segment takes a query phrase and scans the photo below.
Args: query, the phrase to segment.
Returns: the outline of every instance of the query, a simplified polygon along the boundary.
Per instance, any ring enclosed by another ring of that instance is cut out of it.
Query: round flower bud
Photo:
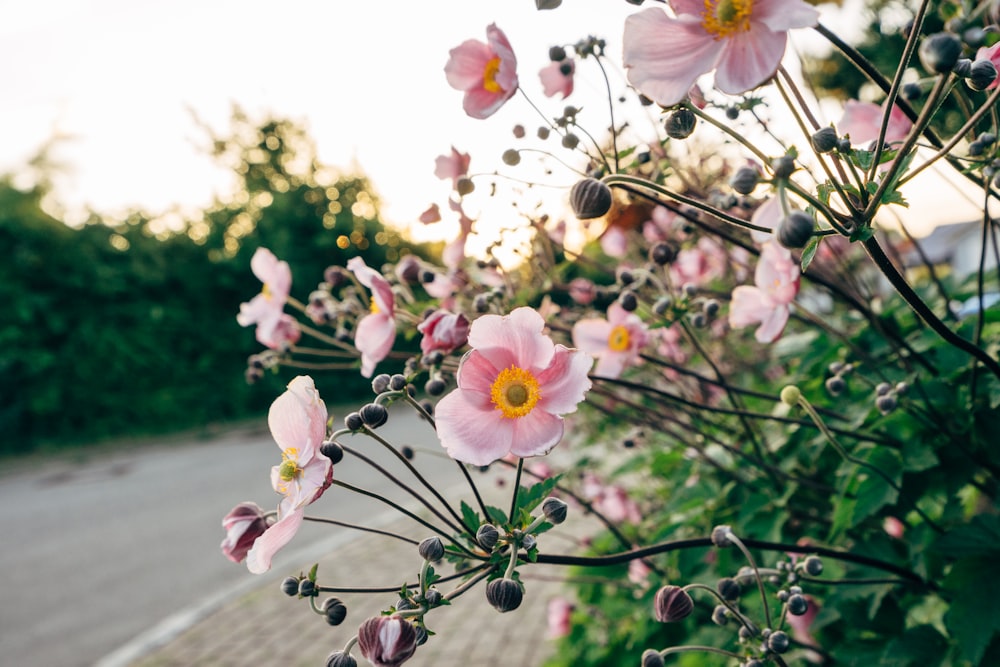
[[[428,561],[437,561],[444,557],[445,551],[444,546],[440,538],[436,536],[425,538],[418,546],[418,551],[421,557]]]
[[[526,131],[523,125],[517,123],[512,129],[512,133],[515,138],[520,139],[526,135]]]
[[[730,105],[726,108],[725,113],[726,117],[731,120],[736,120],[739,116],[740,110],[738,107]]]
[[[327,599],[323,602],[322,609],[325,615],[326,621],[329,625],[334,626],[341,624],[346,617],[347,609],[343,602],[338,598],[332,597]]]
[[[375,429],[385,424],[388,419],[388,410],[380,404],[374,403],[369,403],[362,407],[358,413],[364,425],[371,429]]]
[[[503,152],[502,156],[502,160],[506,165],[511,166],[515,166],[519,163],[521,159],[519,151],[515,149],[508,149]]]
[[[694,327],[700,329],[706,327],[708,323],[708,320],[706,316],[703,312],[696,312],[691,315],[691,322]]]
[[[551,61],[556,62],[560,62],[566,59],[567,53],[564,47],[560,46],[554,46],[549,48],[548,54]]]
[[[766,639],[767,648],[775,653],[781,654],[787,651],[790,645],[790,639],[786,632],[781,631],[777,631],[770,634]]]
[[[337,651],[330,654],[327,659],[326,663],[326,667],[357,667],[357,662],[355,658],[349,654],[346,654],[341,651]]]
[[[960,58],[956,63],[953,69],[953,71],[958,78],[965,78],[969,76],[971,72],[972,61],[967,58]]]
[[[897,407],[897,400],[893,394],[887,394],[887,395],[876,397],[876,406],[883,415],[890,413]]]
[[[439,396],[443,394],[446,388],[446,385],[444,381],[438,377],[433,377],[425,383],[425,390],[428,395],[433,396]]]
[[[681,140],[685,139],[692,134],[696,126],[697,118],[691,110],[683,108],[670,113],[665,122],[665,128],[667,135],[671,138]]]
[[[788,613],[795,616],[800,616],[805,614],[808,609],[808,601],[803,595],[799,594],[789,595],[786,605],[787,604]]]
[[[728,609],[723,605],[718,605],[713,609],[712,618],[712,622],[719,626],[723,626],[727,624],[729,619],[728,614]]]
[[[343,449],[337,442],[331,441],[327,441],[322,444],[320,448],[320,453],[327,457],[333,464],[337,464],[343,459],[344,453]]]
[[[832,151],[836,148],[838,139],[836,129],[830,126],[818,129],[811,137],[811,142],[812,146],[817,153],[827,153]]]
[[[812,236],[815,225],[813,217],[802,211],[794,211],[779,221],[776,231],[776,237],[780,244],[787,248],[802,248],[808,243]]]
[[[760,179],[760,174],[758,170],[752,167],[745,166],[738,169],[728,181],[733,190],[742,195],[748,195],[754,190]]]
[[[916,83],[908,83],[903,85],[902,90],[902,94],[905,99],[909,101],[915,101],[920,99],[922,95],[922,89],[920,85]]]
[[[389,388],[393,391],[402,391],[406,387],[407,383],[406,377],[398,373],[390,376]]]
[[[838,375],[836,375],[829,378],[825,381],[825,386],[828,392],[833,396],[837,396],[841,394],[846,387],[846,383],[842,377]]]
[[[710,539],[715,546],[721,548],[732,546],[732,543],[729,537],[731,530],[730,526],[726,525],[720,525],[713,528]],[[787,403],[784,397],[785,392],[789,389],[786,387],[782,392],[782,400]]]
[[[299,581],[297,577],[288,576],[281,583],[281,589],[287,596],[297,596],[299,589]]]
[[[547,497],[542,504],[542,510],[546,518],[551,524],[556,525],[563,523],[567,517],[568,507],[567,503],[555,497]]]
[[[484,524],[478,528],[476,536],[477,542],[485,549],[489,551],[495,547],[499,540],[500,535],[498,529],[494,526],[490,524]]]
[[[721,598],[727,601],[734,601],[739,599],[741,594],[741,586],[735,579],[728,577],[720,579],[717,583],[717,590]]]
[[[775,178],[782,179],[787,179],[793,172],[795,168],[794,159],[788,155],[784,155],[776,158],[771,161],[771,167],[774,173]]]
[[[663,667],[665,663],[663,658],[660,653],[652,649],[646,649],[643,653],[641,659],[641,667]]]
[[[810,576],[814,577],[820,575],[823,571],[823,563],[820,557],[816,556],[808,556],[803,563],[803,570]]]
[[[977,27],[972,27],[963,31],[962,36],[963,41],[971,47],[976,48],[983,45],[987,33],[983,28]]]
[[[571,150],[576,148],[580,141],[578,136],[573,133],[569,132],[562,136],[561,143],[563,147]]]
[[[983,154],[985,147],[982,143],[977,140],[975,140],[969,143],[967,151],[968,155],[973,157],[977,157]]]
[[[425,644],[429,636],[427,631],[425,627],[421,626],[415,626],[416,636],[416,643],[418,647]]]
[[[909,389],[909,385],[906,381],[901,381],[896,384],[895,389],[898,394],[906,394]]]
[[[676,258],[677,252],[675,248],[667,243],[659,242],[651,246],[649,253],[649,259],[657,265],[663,266],[670,263]]]
[[[575,183],[570,192],[570,203],[575,215],[582,220],[598,218],[604,215],[610,210],[612,203],[612,194],[610,188],[598,179],[587,178]]]
[[[781,390],[780,399],[783,403],[791,407],[793,407],[797,405],[801,397],[801,391],[796,385],[787,385]]]
[[[427,400],[423,400],[418,403],[423,411],[432,416],[434,413],[434,405],[431,401]]]
[[[990,132],[982,132],[976,139],[985,146],[990,146],[994,144],[997,139],[996,135]]]
[[[521,539],[521,543],[522,547],[526,550],[530,550],[534,548],[537,544],[537,540],[535,536],[531,534],[527,534]]]
[[[709,317],[715,317],[719,312],[721,308],[720,304],[717,300],[713,299],[709,299],[704,302],[702,308],[704,313]]]
[[[540,126],[537,130],[537,135],[539,139],[544,140],[548,138],[550,133],[550,129],[544,126]]]
[[[653,312],[662,316],[672,307],[672,299],[666,295],[657,299],[653,306]]]
[[[984,90],[997,79],[997,70],[994,64],[988,59],[980,59],[973,62],[966,80],[968,86],[974,90],[979,91]]]
[[[475,189],[475,184],[469,177],[460,177],[456,184],[456,190],[460,196],[464,196],[472,193]]]
[[[390,374],[382,373],[375,376],[372,380],[372,389],[375,394],[380,394],[388,390],[390,381]]]
[[[657,620],[664,623],[681,621],[693,612],[693,601],[688,593],[679,586],[667,585],[658,590],[654,599],[654,615]]]
[[[311,597],[317,595],[318,593],[316,589],[315,582],[310,579],[306,578],[299,582],[298,594],[303,597]]]
[[[401,454],[403,455],[406,460],[413,460],[415,456],[415,451],[411,446],[405,445],[400,449]]]
[[[849,139],[845,137],[838,140],[837,150],[842,153],[849,153],[851,150],[851,144]]]
[[[516,581],[512,579],[501,578],[490,581],[486,588],[486,596],[489,603],[501,613],[509,612],[519,607],[523,599],[523,591],[520,584]]]
[[[346,428],[352,431],[360,430],[364,425],[360,415],[358,412],[351,412],[345,416],[344,421]]]
[[[489,297],[485,294],[477,294],[473,300],[473,309],[478,313],[486,313],[489,309]]]
[[[632,312],[636,310],[638,306],[638,302],[636,294],[630,290],[626,290],[621,293],[618,299],[618,302],[622,309],[628,312]]]
[[[887,382],[881,382],[876,386],[875,390],[876,396],[880,396],[888,394],[892,389],[892,385]]]
[[[952,71],[961,56],[962,50],[962,44],[956,35],[942,31],[924,38],[919,48],[919,56],[924,68],[933,73],[942,74]]]
[[[364,657],[374,664],[385,666],[402,664],[412,656],[417,646],[417,634],[415,626],[408,620],[394,615],[369,618],[359,627],[357,637],[359,650]]]

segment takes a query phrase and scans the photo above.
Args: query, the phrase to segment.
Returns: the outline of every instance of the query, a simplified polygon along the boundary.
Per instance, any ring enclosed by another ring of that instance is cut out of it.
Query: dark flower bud
[[[477,294],[473,300],[473,309],[478,313],[486,313],[489,309],[489,297],[485,294]]]
[[[976,139],[985,146],[990,146],[994,144],[997,139],[996,135],[990,132],[982,132]]]
[[[713,610],[711,619],[716,625],[723,626],[727,624],[729,619],[727,606],[722,605],[717,605]]]
[[[537,130],[537,135],[539,139],[544,140],[548,138],[550,133],[550,129],[544,126],[540,126]]]
[[[568,132],[561,138],[561,144],[563,147],[571,150],[576,148],[579,143],[579,138],[575,133]]]
[[[729,601],[734,601],[739,599],[741,594],[741,586],[735,579],[728,577],[720,579],[717,583],[717,590],[722,599]]]
[[[358,629],[358,646],[361,654],[373,664],[383,667],[394,667],[403,663],[413,655],[417,646],[417,633],[413,624],[405,619],[394,615],[369,618]]]
[[[663,658],[660,653],[652,649],[646,649],[643,653],[641,659],[641,667],[663,667],[665,663]]]
[[[333,464],[337,464],[343,459],[344,453],[343,449],[337,442],[331,441],[325,441],[320,448],[320,453],[328,458]]]
[[[672,307],[672,299],[666,295],[657,299],[653,306],[653,312],[662,316]]]
[[[332,597],[326,599],[323,603],[322,609],[325,615],[326,620],[329,625],[334,626],[341,624],[346,617],[347,609],[343,602],[338,598]]]
[[[838,139],[835,128],[829,126],[818,129],[812,136],[811,141],[812,146],[817,153],[827,153],[832,151],[836,148]]]
[[[353,431],[360,430],[364,425],[360,415],[358,412],[351,412],[345,416],[344,421],[346,428]]]
[[[823,561],[817,556],[808,556],[803,563],[803,570],[810,576],[814,577],[820,575],[823,571]]]
[[[287,596],[297,596],[299,589],[299,579],[295,577],[289,576],[282,580],[281,585],[281,589]]]
[[[436,536],[425,538],[418,546],[418,551],[421,557],[428,561],[437,561],[444,557],[445,551],[444,546],[440,538]]]
[[[400,451],[406,460],[413,460],[415,453],[414,449],[408,445],[404,445]]]
[[[749,660],[745,663],[744,667],[764,667],[764,663],[760,660],[755,658]],[[741,630],[743,629],[741,626]]]
[[[534,548],[537,544],[537,540],[535,536],[531,534],[526,534],[521,539],[521,546],[526,550],[530,550]]]
[[[790,643],[790,639],[786,632],[781,631],[777,631],[772,633],[768,636],[766,641],[768,649],[775,653],[782,654],[788,650]]]
[[[909,101],[915,101],[920,99],[923,91],[919,84],[911,82],[903,85],[902,90],[902,94],[905,99]]]
[[[897,400],[893,394],[888,394],[886,395],[877,397],[875,402],[878,409],[883,415],[890,413],[897,407]]]
[[[942,32],[925,37],[919,48],[919,57],[925,69],[936,74],[942,74],[950,72],[954,69],[962,53],[962,46],[958,37],[952,33]]]
[[[794,159],[788,155],[784,155],[776,158],[771,161],[771,167],[774,173],[775,178],[782,179],[788,178],[793,172],[795,168]]]
[[[303,597],[311,597],[316,595],[319,593],[316,589],[315,582],[310,579],[306,578],[299,582],[298,594]]]
[[[627,285],[631,284],[636,280],[631,270],[624,268],[619,268],[616,272],[616,277],[617,281],[623,285]]]
[[[808,601],[803,595],[799,594],[790,595],[787,601],[787,605],[788,613],[795,616],[800,616],[806,613],[808,609]]]
[[[556,62],[560,62],[566,59],[567,53],[564,47],[560,46],[554,46],[550,48],[548,54],[551,61]]]
[[[443,597],[440,591],[435,588],[431,588],[424,594],[424,599],[430,608],[438,606],[441,602]]]
[[[876,396],[881,396],[889,393],[892,389],[892,385],[887,382],[881,382],[876,386],[875,390]]]
[[[667,243],[660,242],[655,244],[650,248],[649,255],[650,260],[656,264],[662,266],[670,263],[676,258],[677,252],[675,248]]]
[[[697,118],[691,110],[683,108],[670,113],[665,122],[665,126],[666,134],[671,138],[679,140],[685,139],[692,134],[696,126]]]
[[[717,547],[722,548],[732,546],[732,541],[728,538],[731,533],[731,528],[727,525],[720,525],[713,528],[710,538],[712,543]]]
[[[375,429],[385,424],[388,419],[388,410],[380,404],[376,403],[369,403],[362,407],[358,413],[364,425],[371,429]]]
[[[738,637],[739,641],[744,642],[749,641],[752,637],[752,633],[744,624],[740,624],[738,631]]]
[[[604,215],[610,210],[612,203],[612,194],[610,188],[598,179],[587,178],[575,183],[570,192],[570,203],[575,215],[582,220],[598,218]]]
[[[484,524],[478,528],[476,536],[477,542],[485,549],[489,551],[495,547],[499,540],[500,535],[498,529],[494,526],[490,524]]]
[[[787,602],[790,594],[787,590],[782,589],[778,591],[776,595],[777,599],[781,602]],[[780,566],[782,563],[777,564]]]
[[[909,389],[909,385],[906,381],[901,381],[895,385],[895,389],[898,394],[906,394]]]
[[[563,523],[567,517],[568,509],[567,503],[555,497],[550,497],[545,499],[542,505],[542,511],[546,518],[551,524],[556,525]]]
[[[346,654],[341,651],[337,651],[330,654],[327,659],[326,663],[326,667],[357,667],[357,662],[355,658],[349,654]]]
[[[456,190],[460,196],[464,196],[472,193],[475,189],[475,184],[469,177],[460,177],[456,184]]]
[[[797,594],[801,595],[803,592],[802,588],[800,586],[794,585],[796,586],[790,586],[788,590],[790,594]]]
[[[703,312],[696,312],[691,315],[691,321],[692,325],[696,328],[704,328],[708,325],[708,320],[706,316]]]
[[[380,394],[384,392],[388,389],[390,380],[390,374],[382,373],[375,376],[372,380],[372,389],[375,394]]]
[[[739,116],[740,110],[738,107],[730,105],[726,108],[725,113],[726,117],[731,120],[736,120]]]
[[[977,27],[972,27],[962,31],[962,38],[965,43],[972,48],[976,48],[983,45],[985,41],[987,32],[983,28]]]
[[[704,313],[709,317],[715,317],[720,310],[721,306],[717,300],[713,299],[709,299],[704,302],[702,308]]]
[[[541,10],[549,10],[558,8],[562,4],[562,0],[535,0],[536,4],[536,9]]]
[[[682,290],[685,296],[689,298],[692,298],[696,296],[698,291],[698,287],[692,283],[686,283],[682,285]]]
[[[638,300],[636,295],[632,290],[627,290],[622,292],[618,299],[619,304],[626,312],[632,312],[636,310],[638,306]]]
[[[825,387],[831,396],[837,396],[841,394],[846,387],[846,383],[842,377],[838,375],[836,375],[829,378],[825,381]]]
[[[517,123],[512,129],[512,133],[515,138],[520,139],[526,135],[526,131],[523,125]]]
[[[486,588],[486,596],[489,603],[501,613],[509,612],[519,607],[523,599],[523,591],[520,584],[516,581],[512,579],[501,578],[490,581]]]
[[[960,58],[956,63],[953,69],[953,71],[958,78],[965,78],[969,76],[971,72],[972,61],[967,58]]]
[[[776,237],[780,244],[787,248],[802,248],[808,243],[812,236],[815,225],[815,221],[812,216],[802,211],[794,211],[779,221],[776,231]]]
[[[407,383],[405,376],[401,374],[395,374],[390,377],[389,388],[393,391],[402,391],[406,387]]]
[[[658,590],[654,599],[654,615],[657,620],[664,623],[681,621],[693,612],[693,601],[685,590],[677,586],[667,585]]]
[[[976,91],[980,91],[984,90],[992,84],[997,78],[997,70],[993,63],[987,59],[979,59],[972,63],[969,73],[966,80],[969,87]]]
[[[444,381],[438,377],[434,377],[427,381],[425,385],[425,392],[431,396],[439,396],[443,394],[446,388],[446,385]]]
[[[416,634],[416,643],[418,647],[425,644],[429,637],[428,632],[425,627],[417,625],[419,626],[415,626]]]
[[[848,138],[844,137],[839,139],[838,142],[837,150],[842,153],[849,153],[851,149],[851,144]]]
[[[758,170],[752,167],[745,166],[738,169],[729,180],[729,184],[735,192],[744,195],[748,195],[754,190],[760,179],[760,174]]]
[[[968,155],[973,157],[977,157],[983,154],[986,147],[980,142],[977,139],[969,143],[968,150]]]
[[[506,165],[511,166],[516,166],[521,161],[520,152],[515,149],[508,149],[503,152],[502,156],[502,160]]]

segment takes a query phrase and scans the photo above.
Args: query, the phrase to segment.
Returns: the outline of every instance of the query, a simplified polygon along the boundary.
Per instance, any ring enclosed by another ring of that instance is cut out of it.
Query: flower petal
[[[737,94],[753,89],[763,83],[774,74],[784,53],[788,35],[783,32],[774,32],[762,23],[751,22],[749,31],[734,33],[724,40],[715,77],[715,86],[724,93]]]
[[[269,527],[254,543],[246,558],[248,570],[256,575],[269,571],[274,555],[292,539],[301,525],[304,518],[304,509],[300,508],[296,510],[286,514],[274,524]]]
[[[582,351],[593,356],[598,356],[608,351],[608,341],[612,328],[611,323],[607,320],[599,318],[580,319],[573,327],[572,332],[573,345]]]
[[[578,405],[584,398],[592,383],[588,377],[593,361],[589,355],[582,351],[568,349],[561,345],[556,345],[552,363],[545,369],[536,375],[539,385],[541,397],[535,409],[531,414],[539,410],[557,414],[564,414],[576,411]]]
[[[799,28],[813,27],[818,23],[819,13],[815,8],[801,0],[753,0],[752,20],[761,22],[772,31],[776,32]]]
[[[789,310],[786,305],[777,306],[770,310],[762,320],[760,327],[756,330],[755,335],[756,339],[762,343],[769,343],[774,341],[779,338],[784,329],[789,318]]]
[[[387,357],[392,348],[396,332],[394,319],[390,316],[380,312],[367,315],[358,322],[355,332],[355,346],[362,355],[362,365],[361,374],[365,377],[371,377],[377,364]]]
[[[436,430],[441,444],[453,459],[474,465],[486,465],[503,457],[510,452],[513,440],[515,420],[503,418],[499,410],[482,410],[482,404],[465,390],[457,389],[440,400],[435,409]]]
[[[534,310],[527,307],[516,308],[508,316],[488,315],[481,316],[473,322],[469,335],[469,345],[489,360],[497,370],[502,370],[512,365],[526,369],[544,369],[551,363],[554,352],[554,343],[546,336],[542,335],[545,320]]]
[[[493,52],[487,44],[474,39],[469,39],[449,51],[449,59],[445,67],[446,80],[453,88],[463,91],[481,85],[486,65],[493,57]]]
[[[328,417],[325,405],[316,390],[312,379],[308,376],[298,376],[289,383],[288,389],[275,400],[270,407],[268,417],[268,424],[273,437],[281,449],[296,448],[302,460],[308,460],[312,458],[326,435],[326,422]]]
[[[732,293],[729,314],[729,324],[735,328],[742,328],[762,321],[768,314],[772,306],[760,289],[754,286],[742,285],[735,288]]]
[[[547,454],[561,439],[564,431],[564,423],[562,418],[536,408],[526,416],[511,420],[503,420],[515,422],[510,453],[520,457],[539,456]]]

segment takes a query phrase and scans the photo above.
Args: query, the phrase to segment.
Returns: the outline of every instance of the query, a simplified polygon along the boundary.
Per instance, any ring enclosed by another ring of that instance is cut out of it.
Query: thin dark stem
[[[517,465],[511,501],[511,508],[508,516],[508,520],[513,526],[514,522],[514,517],[517,507],[517,503],[522,473],[524,466],[524,459],[519,457]]]
[[[380,593],[392,593],[399,592],[403,586],[410,588],[416,588],[420,585],[417,583],[405,583],[391,586],[379,587],[346,587],[318,586],[317,588],[320,592],[337,593],[351,593],[364,594],[371,593],[375,594]],[[444,576],[437,580],[437,584],[451,581],[462,578],[470,574],[478,572],[486,568],[487,573],[493,569],[488,563],[483,563],[467,569],[456,572],[450,575]]]
[[[389,537],[415,545],[419,545],[420,542],[395,533],[332,519],[320,517],[314,517],[306,515],[303,520],[319,523],[334,525],[360,531],[377,534]]]

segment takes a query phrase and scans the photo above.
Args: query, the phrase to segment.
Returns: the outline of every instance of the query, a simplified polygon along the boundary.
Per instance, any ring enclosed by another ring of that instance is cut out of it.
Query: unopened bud
[[[776,230],[776,237],[780,244],[787,248],[802,248],[808,243],[812,236],[815,225],[815,221],[812,216],[802,211],[793,211],[788,215],[780,220]]]
[[[325,600],[322,607],[327,623],[332,626],[336,626],[342,623],[346,617],[347,609],[343,602],[338,598],[332,597]]]
[[[811,137],[811,143],[814,149],[818,153],[827,153],[832,151],[836,148],[838,139],[835,128],[829,126],[818,129]]]
[[[587,178],[575,183],[570,192],[570,203],[576,217],[582,220],[598,218],[604,215],[610,210],[612,203],[612,194],[610,188],[598,179]]]
[[[477,530],[476,538],[477,542],[486,550],[492,550],[498,542],[500,537],[498,529],[494,526],[490,524],[484,524]]]
[[[956,63],[952,71],[953,71],[956,76],[960,78],[964,78],[968,77],[971,71],[972,61],[967,58],[960,58]]]
[[[418,546],[418,551],[421,557],[426,560],[432,562],[440,560],[445,555],[445,548],[440,538],[436,536],[425,538]]]
[[[372,389],[375,394],[380,394],[388,390],[389,386],[390,378],[389,374],[382,373],[375,376],[372,380]]]
[[[545,499],[542,505],[542,510],[546,518],[551,524],[556,525],[563,523],[567,517],[568,507],[567,503],[558,498],[550,497]]]
[[[823,571],[823,561],[817,556],[808,556],[803,563],[803,570],[810,576],[814,577],[820,575]]]
[[[994,64],[988,59],[979,59],[972,63],[967,79],[967,83],[972,90],[980,91],[984,90],[990,86],[997,78],[997,70]]]
[[[886,395],[877,397],[875,402],[878,410],[884,415],[893,411],[897,406],[897,400],[893,394],[888,394]]]
[[[808,611],[808,601],[802,594],[790,595],[786,603],[788,612],[788,613],[794,616],[802,616]]]
[[[781,390],[780,399],[783,403],[791,407],[793,407],[797,405],[801,397],[801,391],[796,385],[787,385]]]
[[[719,626],[723,626],[727,624],[729,619],[727,606],[723,605],[718,605],[713,609],[712,618],[712,622]]]
[[[561,140],[561,144],[563,147],[571,150],[576,148],[578,145],[580,140],[578,136],[572,132],[568,132],[564,134]]]
[[[784,155],[776,158],[771,161],[771,167],[774,173],[775,178],[782,179],[787,179],[794,172],[795,166],[794,159],[788,155]]]
[[[318,593],[316,589],[315,582],[310,579],[306,578],[299,582],[298,594],[303,597],[311,597],[317,595]]]
[[[443,394],[446,388],[446,385],[444,381],[438,377],[433,377],[425,383],[425,390],[428,395],[433,396],[439,396]]]
[[[337,442],[331,441],[326,441],[320,447],[320,453],[330,459],[332,464],[338,464],[343,458],[344,454],[344,450]]]
[[[685,590],[677,586],[667,585],[658,590],[654,599],[654,615],[657,620],[664,623],[681,621],[693,612],[693,601]]]
[[[297,596],[299,589],[299,581],[297,577],[288,576],[281,583],[281,589],[287,596]]]
[[[475,189],[475,184],[469,177],[463,177],[458,179],[456,186],[456,190],[460,196],[464,196],[472,193]]]
[[[922,42],[919,49],[919,56],[922,64],[930,73],[941,74],[951,72],[957,63],[962,53],[962,46],[958,37],[952,33],[942,32],[927,36]]]
[[[663,266],[670,263],[676,258],[677,252],[674,247],[666,243],[658,242],[651,247],[649,253],[649,257],[651,261],[658,265]]]
[[[490,581],[486,588],[486,596],[489,603],[495,608],[502,613],[506,613],[519,607],[523,599],[523,591],[521,585],[516,581],[512,579],[501,578]]]
[[[346,654],[341,651],[337,651],[329,655],[326,662],[326,667],[357,667],[357,662],[355,658],[349,654]]]
[[[837,396],[841,394],[846,387],[846,383],[840,375],[836,375],[829,378],[825,381],[825,387],[831,396]]]
[[[665,663],[661,654],[653,649],[647,649],[642,653],[641,663],[642,667],[663,667]]]
[[[923,92],[921,86],[916,83],[908,83],[903,85],[902,92],[904,98],[909,101],[915,101],[921,99]]]
[[[664,296],[657,299],[653,306],[653,312],[658,315],[664,315],[671,307],[673,302],[671,298],[667,296]]]
[[[720,525],[713,528],[710,538],[711,542],[717,547],[722,548],[732,546],[732,543],[729,537],[731,533],[731,528],[727,525]],[[784,394],[784,389],[782,393]]]
[[[742,195],[748,195],[754,190],[760,179],[760,174],[758,170],[752,167],[745,166],[738,169],[730,179],[729,183],[733,190]]]
[[[506,165],[511,166],[515,166],[519,163],[521,159],[519,150],[514,149],[508,149],[503,152],[502,156],[502,160]]]
[[[364,425],[360,415],[358,412],[351,412],[345,416],[344,421],[346,428],[352,431],[360,430]]]
[[[721,598],[727,601],[734,601],[739,599],[742,591],[739,583],[735,579],[728,577],[720,579],[717,583],[717,590]]]
[[[790,645],[790,639],[786,632],[781,631],[777,631],[772,633],[768,636],[766,641],[768,649],[776,653],[781,654],[787,651]]]
[[[618,299],[618,302],[622,309],[628,312],[632,312],[636,310],[638,306],[638,300],[634,291],[626,290],[621,293]]]
[[[671,113],[667,118],[665,122],[665,128],[667,135],[671,138],[681,140],[685,139],[693,133],[696,125],[697,119],[694,113],[690,109],[682,108]]]
[[[564,47],[560,46],[554,46],[550,48],[548,54],[551,61],[556,62],[560,62],[566,59],[567,53]]]
[[[388,419],[388,410],[380,404],[376,403],[369,403],[362,407],[358,413],[364,425],[371,429],[375,429],[385,424]]]

